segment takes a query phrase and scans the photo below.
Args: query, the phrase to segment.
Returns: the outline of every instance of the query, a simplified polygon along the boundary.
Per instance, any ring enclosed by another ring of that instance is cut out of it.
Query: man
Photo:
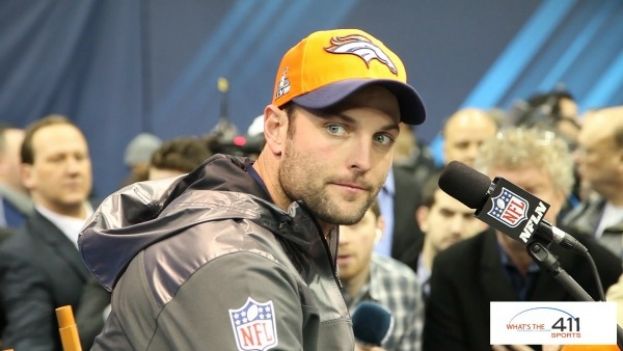
[[[568,91],[558,88],[547,92],[534,94],[523,101],[518,102],[512,109],[514,115],[515,125],[528,128],[536,128],[549,130],[558,134],[561,138],[567,142],[572,149],[576,146],[579,132],[582,127],[578,118],[578,106],[573,95]]]
[[[153,152],[149,165],[148,174],[148,180],[154,180],[178,176],[192,171],[197,167],[211,155],[211,153],[207,146],[205,141],[197,138],[187,137],[182,137],[164,142],[158,149]]]
[[[485,229],[486,225],[474,216],[474,211],[441,190],[437,185],[439,177],[435,175],[424,185],[422,205],[416,211],[417,222],[424,233],[424,241],[421,253],[410,265],[417,274],[424,296],[428,296],[430,291],[429,283],[430,273],[432,271],[433,261],[437,254],[457,242],[466,238],[471,237]]]
[[[383,345],[384,349],[402,351],[419,349],[420,336],[415,322],[416,312],[422,308],[419,287],[414,273],[409,267],[394,259],[373,253],[374,246],[382,234],[383,226],[383,219],[380,215],[379,205],[375,202],[359,222],[351,225],[340,226],[340,233],[338,255],[338,274],[343,283],[345,299],[351,313],[361,301],[372,300],[384,306],[390,310],[394,318],[393,329]]]
[[[264,110],[265,145],[255,164],[246,159],[222,155],[213,156],[200,168],[173,182],[164,180],[132,186],[108,198],[98,210],[83,232],[80,243],[83,258],[102,284],[113,291],[112,310],[104,331],[96,340],[95,350],[193,350],[209,348],[216,350],[354,350],[353,337],[347,309],[341,294],[334,268],[338,241],[337,225],[358,223],[377,195],[391,165],[394,141],[397,135],[399,122],[422,123],[425,115],[422,103],[414,89],[406,84],[406,74],[399,58],[382,43],[364,31],[348,29],[314,32],[285,53],[277,73],[273,101]]]
[[[396,153],[402,148],[402,152],[410,156],[403,156],[401,162],[394,156],[394,163],[379,194],[378,199],[382,216],[384,220],[384,230],[381,238],[375,247],[375,252],[381,255],[389,256],[407,264],[417,259],[423,243],[423,235],[413,215],[421,200],[421,190],[423,182],[434,173],[433,162],[423,155],[424,149],[417,147],[412,131],[408,125],[401,123],[401,131],[396,143]],[[406,166],[405,157],[410,159],[410,165]]]
[[[473,166],[480,147],[486,140],[495,136],[498,129],[498,123],[497,118],[494,112],[473,108],[464,108],[457,111],[447,118],[442,128],[443,141],[444,165],[454,161],[458,161],[470,166]],[[411,255],[411,262],[418,257]]]
[[[150,133],[143,132],[135,136],[127,145],[124,154],[124,162],[130,171],[128,176],[121,184],[125,186],[140,181],[148,180],[150,160],[153,153],[161,146],[162,142],[160,138]]]
[[[488,230],[473,237],[460,242],[439,253],[434,261],[430,282],[431,290],[427,303],[423,345],[425,350],[489,350],[489,305],[491,301],[572,301],[573,297],[546,272],[540,269],[528,254],[524,244],[494,230]],[[502,177],[532,193],[552,206],[544,217],[553,224],[573,183],[571,156],[568,152],[566,143],[552,133],[533,130],[511,129],[485,142],[480,150],[476,165],[490,177]],[[558,256],[561,266],[594,298],[599,297],[589,266],[583,257],[567,249],[552,246],[551,251]],[[578,236],[594,258],[604,289],[614,283],[622,272],[620,260],[590,238]],[[514,347],[496,346],[494,350],[529,350],[533,347],[519,345]]]
[[[577,148],[578,136],[581,129],[581,125],[578,115],[578,106],[573,95],[564,89],[557,88],[551,91],[535,94],[524,100],[519,101],[512,107],[508,116],[516,127],[532,128],[551,131],[555,133],[564,140],[572,151]],[[569,213],[573,209],[577,206],[584,197],[582,190],[578,173],[574,172],[575,181],[568,199],[565,205],[559,214],[559,219],[565,218]]]
[[[472,108],[465,108],[456,112],[448,118],[443,128],[443,132],[444,142],[443,147],[446,164],[454,160],[473,166],[479,148],[484,141],[494,136],[498,128],[496,121],[491,114],[486,111]]]
[[[15,229],[19,228],[23,223],[25,219],[32,211],[32,203],[26,190],[21,183],[20,174],[20,158],[19,151],[24,135],[24,131],[20,129],[4,126],[0,126],[0,227]]]
[[[22,169],[22,182],[31,193],[36,211],[27,220],[24,229],[5,241],[0,249],[0,285],[2,289],[2,301],[7,324],[2,337],[4,347],[11,347],[17,350],[61,350],[58,328],[55,315],[55,308],[65,305],[71,305],[76,315],[83,347],[88,348],[103,325],[103,309],[107,304],[105,291],[101,289],[91,295],[90,275],[81,260],[77,248],[77,239],[80,230],[91,210],[87,200],[92,184],[90,159],[86,140],[80,130],[65,117],[54,115],[39,120],[27,128],[21,149]]]
[[[565,225],[575,230],[595,237],[619,257],[623,257],[623,184],[623,106],[618,106],[595,111],[586,115],[578,140],[579,148],[576,154],[577,158],[578,169],[583,183],[596,194],[591,198],[586,199],[583,203],[567,215],[563,221]]]
[[[423,239],[421,233],[413,216],[419,200],[421,187],[413,175],[407,170],[399,166],[394,165],[390,170],[378,197],[381,213],[384,219],[385,227],[383,235],[375,247],[375,252],[384,256],[392,257],[402,262],[408,262],[412,259],[412,253],[417,252],[421,249]]]
[[[414,178],[418,184],[423,184],[430,175],[436,173],[439,169],[435,166],[435,162],[428,146],[421,140],[417,138],[414,130],[408,124],[400,123],[401,131],[398,139],[396,143],[396,152],[394,160],[394,166],[408,171],[412,178]]]

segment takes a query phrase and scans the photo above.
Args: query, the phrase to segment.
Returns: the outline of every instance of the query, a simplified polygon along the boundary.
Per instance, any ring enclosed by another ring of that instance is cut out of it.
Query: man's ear
[[[415,214],[414,215],[417,222],[421,230],[425,233],[429,230],[428,226],[427,221],[429,213],[429,208],[425,206],[419,206],[416,210]]]
[[[282,155],[287,135],[289,119],[285,111],[276,106],[276,105],[267,105],[264,111],[264,135],[266,140],[266,144],[269,148],[273,155],[278,156]]]
[[[33,169],[33,165],[22,163],[20,166],[20,171],[21,181],[23,185],[26,189],[30,190],[34,187],[35,183],[35,181]]]

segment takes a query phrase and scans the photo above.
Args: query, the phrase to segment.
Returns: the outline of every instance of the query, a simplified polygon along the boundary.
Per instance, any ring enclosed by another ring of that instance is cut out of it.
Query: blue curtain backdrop
[[[66,114],[83,129],[90,143],[94,167],[97,196],[104,196],[117,188],[127,171],[122,161],[124,148],[132,137],[145,130],[166,139],[182,135],[199,135],[209,131],[218,119],[220,97],[216,87],[217,78],[223,76],[230,80],[229,107],[230,118],[242,131],[269,101],[278,60],[285,50],[310,31],[335,27],[359,27],[381,38],[404,59],[411,82],[425,98],[430,117],[428,122],[417,129],[417,136],[426,141],[433,141],[444,118],[461,106],[508,107],[513,101],[562,82],[577,96],[583,108],[623,104],[623,2],[616,0],[589,1],[571,0],[471,0],[384,0],[240,0],[234,1],[154,0],[99,1],[93,0],[2,0],[0,4],[0,119],[21,127],[49,113]]]

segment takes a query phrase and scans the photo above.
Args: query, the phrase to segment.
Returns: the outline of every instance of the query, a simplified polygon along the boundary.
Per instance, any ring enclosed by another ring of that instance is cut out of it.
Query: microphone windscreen
[[[490,178],[470,167],[458,161],[451,161],[444,169],[439,179],[438,184],[440,188],[449,195],[460,201],[468,207],[474,209],[480,209],[486,200],[487,193],[491,183]]]
[[[351,316],[353,325],[353,330],[356,341],[368,345],[381,346],[392,330],[393,324],[393,317],[391,312],[386,308],[380,304],[368,301],[364,301],[357,306]]]

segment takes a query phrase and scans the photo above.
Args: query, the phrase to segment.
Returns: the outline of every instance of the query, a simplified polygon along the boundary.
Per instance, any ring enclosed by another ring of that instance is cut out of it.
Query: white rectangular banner
[[[541,344],[606,344],[615,345],[617,341],[616,303],[611,302],[490,302],[490,344],[495,345]]]

